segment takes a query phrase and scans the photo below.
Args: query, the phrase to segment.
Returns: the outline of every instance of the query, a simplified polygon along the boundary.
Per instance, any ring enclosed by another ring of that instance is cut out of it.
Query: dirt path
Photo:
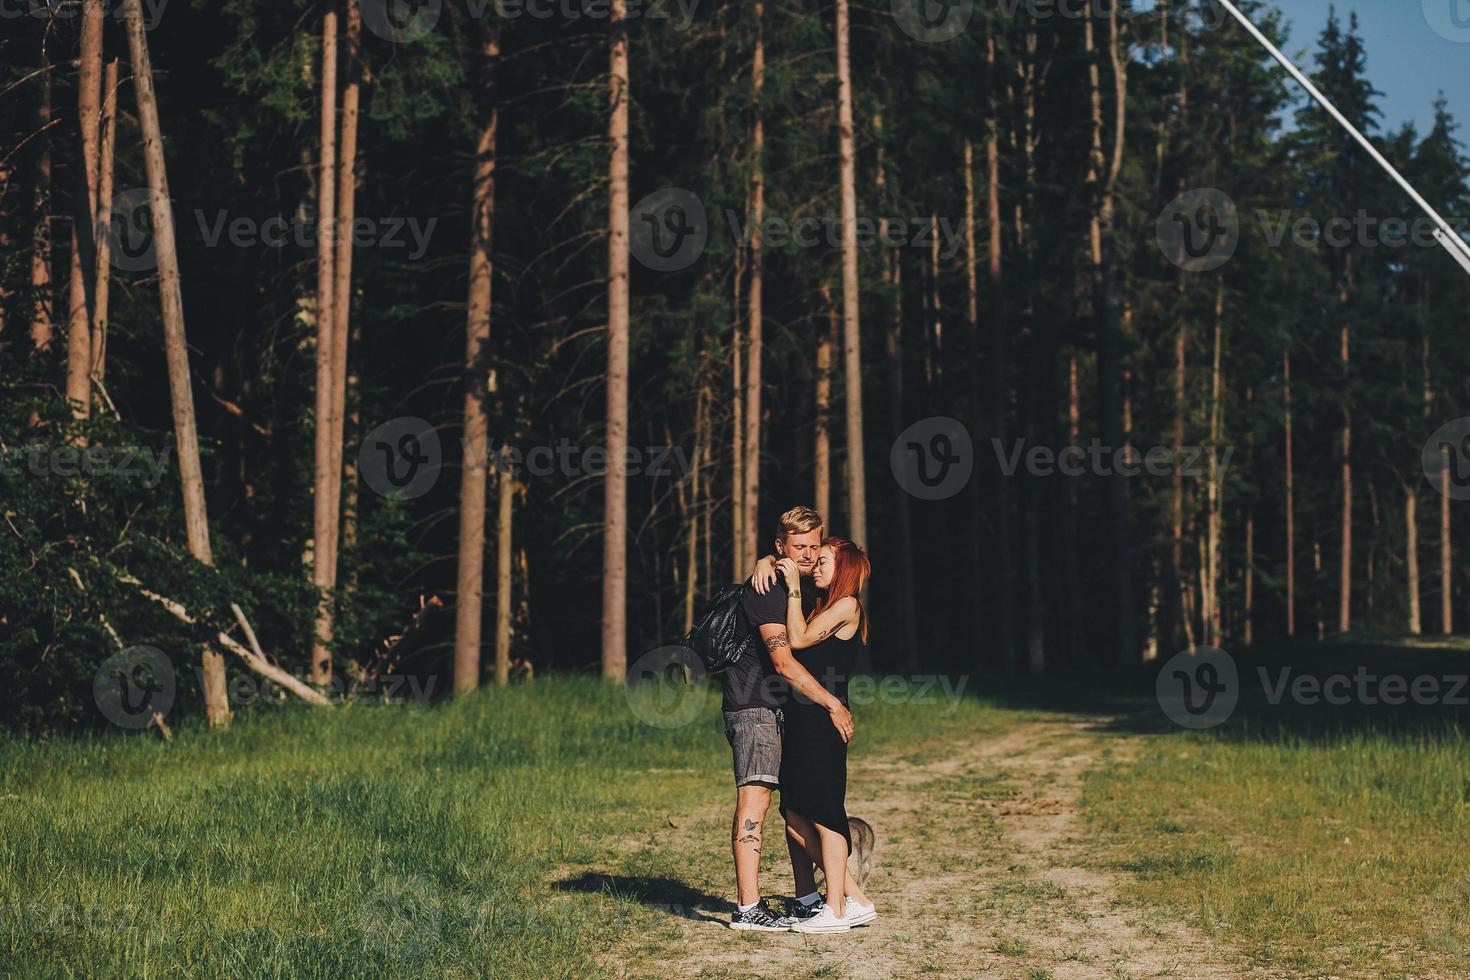
[[[1230,951],[1159,912],[1129,905],[1121,899],[1122,878],[1088,849],[1078,803],[1083,772],[1107,757],[1126,757],[1139,736],[1103,729],[1095,720],[1057,716],[1027,722],[1004,735],[923,763],[884,758],[853,761],[849,779],[849,813],[869,820],[878,835],[874,866],[867,888],[881,915],[874,924],[835,936],[735,932],[722,927],[729,910],[713,906],[670,910],[656,935],[609,953],[607,965],[619,975],[671,977],[849,977],[966,976],[1046,978],[1267,976]],[[768,895],[791,895],[790,868],[767,847],[761,889]],[[670,833],[727,833],[728,813],[712,807]],[[774,813],[766,828],[767,843],[780,842],[780,823]]]

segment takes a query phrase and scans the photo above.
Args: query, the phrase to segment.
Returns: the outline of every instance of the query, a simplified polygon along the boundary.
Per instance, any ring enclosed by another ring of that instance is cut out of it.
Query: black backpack
[[[686,637],[685,644],[697,654],[708,674],[716,674],[727,670],[749,651],[753,653],[758,650],[757,641],[749,627],[742,609],[743,583],[720,587],[710,597],[702,613]]]

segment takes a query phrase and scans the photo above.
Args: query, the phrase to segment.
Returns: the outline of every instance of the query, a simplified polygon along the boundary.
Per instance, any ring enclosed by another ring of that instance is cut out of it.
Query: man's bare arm
[[[760,639],[766,647],[776,670],[796,691],[827,710],[844,741],[850,740],[853,730],[853,722],[849,711],[841,702],[817,681],[792,653],[785,625],[764,624],[759,627]]]

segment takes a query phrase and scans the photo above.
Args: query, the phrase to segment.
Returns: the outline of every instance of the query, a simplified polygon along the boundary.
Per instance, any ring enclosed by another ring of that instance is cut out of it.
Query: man
[[[854,724],[847,708],[809,673],[794,656],[788,642],[785,621],[787,595],[784,584],[761,595],[748,578],[742,604],[748,622],[759,638],[758,652],[748,653],[721,675],[724,689],[723,705],[727,736],[732,748],[737,791],[736,808],[732,826],[732,851],[737,877],[737,907],[730,924],[733,929],[783,932],[792,922],[775,914],[760,896],[758,880],[763,827],[773,790],[779,783],[781,747],[780,709],[788,690],[794,690],[827,709],[844,742],[851,738]],[[805,578],[814,570],[822,536],[823,519],[815,511],[800,505],[782,514],[775,544],[776,554],[794,559]],[[816,906],[817,893],[812,863],[802,848],[787,836],[800,911]],[[803,595],[803,604],[809,608],[812,601]]]

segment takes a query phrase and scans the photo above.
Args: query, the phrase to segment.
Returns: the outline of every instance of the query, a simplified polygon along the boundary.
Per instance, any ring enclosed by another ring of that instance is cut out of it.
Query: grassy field
[[[1201,734],[1172,729],[1142,736],[1132,758],[1090,771],[1082,800],[1101,860],[1128,873],[1130,898],[1186,917],[1193,925],[1244,950],[1253,960],[1298,976],[1465,976],[1470,970],[1470,720],[1462,703],[1414,707],[1269,704],[1263,687],[1251,691],[1249,675],[1279,677],[1283,664],[1319,677],[1354,674],[1360,664],[1373,675],[1459,677],[1466,673],[1463,641],[1443,638],[1344,644],[1241,660],[1247,695],[1228,724]],[[1422,648],[1437,651],[1438,657],[1410,652]]]
[[[597,973],[594,957],[647,910],[637,902],[609,900],[598,881],[558,871],[602,865],[626,834],[651,832],[671,817],[732,796],[717,696],[693,707],[693,722],[665,729],[641,723],[622,688],[592,680],[546,679],[476,695],[433,710],[375,707],[257,713],[216,734],[185,726],[172,741],[115,735],[86,742],[0,743],[0,976],[588,976]],[[864,706],[855,752],[892,752],[976,730],[1001,714],[968,698],[953,711]],[[670,852],[660,867],[630,868],[634,873],[681,874],[688,861]]]
[[[676,933],[660,927],[680,905],[716,908],[730,896],[727,841],[710,811],[730,801],[729,760],[715,697],[688,707],[689,723],[666,728],[645,724],[621,688],[590,679],[546,678],[427,710],[397,707],[264,711],[242,716],[224,733],[182,725],[170,743],[151,735],[43,743],[0,741],[0,976],[409,976],[582,977],[601,973],[598,957],[635,934],[650,950]],[[1470,748],[1461,728],[1252,733],[1235,724],[1206,735],[1173,731],[1128,736],[1136,751],[1109,755],[1083,777],[1088,859],[1123,874],[1126,898],[1148,917],[1178,918],[1286,974],[1404,975],[1465,961],[1470,902]],[[902,765],[932,762],[958,743],[1001,736],[1045,713],[967,696],[956,705],[864,704],[852,757]],[[993,798],[996,787],[977,777],[972,787],[945,781],[944,798]],[[695,852],[659,843],[688,833],[696,811],[700,836],[719,835]]]

